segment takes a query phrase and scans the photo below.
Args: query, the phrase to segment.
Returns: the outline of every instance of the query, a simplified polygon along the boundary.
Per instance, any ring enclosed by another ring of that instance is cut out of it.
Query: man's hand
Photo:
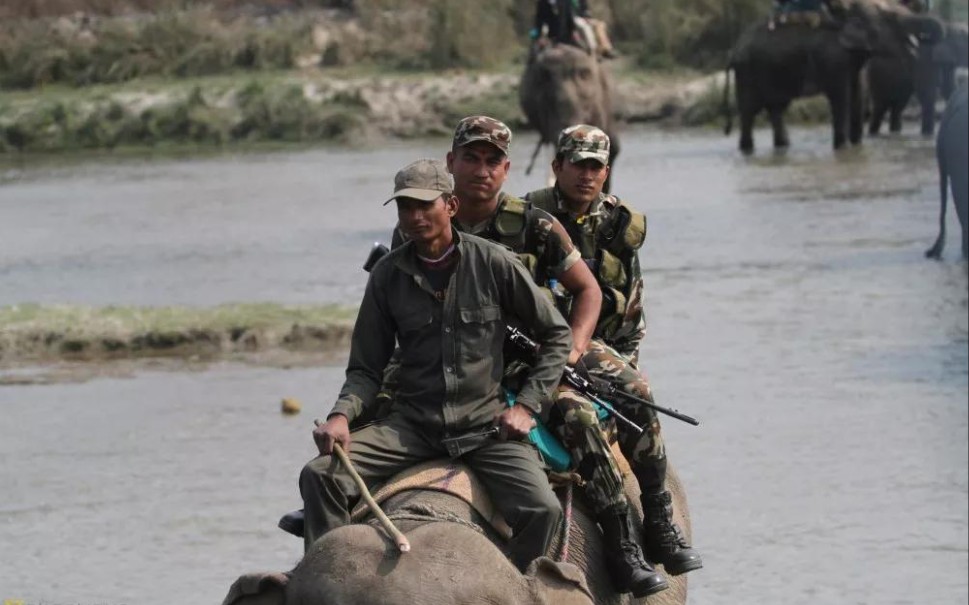
[[[530,430],[536,426],[536,421],[532,416],[531,411],[525,407],[518,404],[507,409],[495,418],[495,424],[499,429],[498,440],[522,440],[526,437]]]
[[[351,440],[347,417],[341,414],[334,414],[329,417],[325,423],[318,423],[313,432],[313,437],[316,444],[321,455],[328,455],[332,453],[334,443],[339,443],[344,451],[349,452]]]
[[[586,351],[573,348],[570,352],[568,357],[567,364],[571,366],[575,366],[579,364]]]

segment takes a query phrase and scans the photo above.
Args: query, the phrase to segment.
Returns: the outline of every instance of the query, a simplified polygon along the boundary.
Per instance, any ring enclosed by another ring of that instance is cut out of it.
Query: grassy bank
[[[271,304],[250,304],[226,305],[210,308],[166,307],[108,307],[46,306],[29,304],[0,308],[0,365],[32,361],[74,360],[93,361],[121,358],[165,356],[215,358],[226,355],[283,349],[298,352],[326,352],[347,347],[356,309],[338,306],[294,307]]]

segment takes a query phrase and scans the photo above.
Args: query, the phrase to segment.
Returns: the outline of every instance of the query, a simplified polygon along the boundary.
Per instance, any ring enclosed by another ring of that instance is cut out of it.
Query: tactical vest
[[[550,277],[547,267],[541,266],[541,260],[544,255],[549,229],[543,229],[530,220],[528,202],[518,198],[503,194],[495,213],[492,217],[488,226],[482,234],[488,239],[504,245],[518,256],[537,285],[551,298],[552,296],[547,284]]]
[[[551,187],[529,193],[526,199],[536,207],[545,210],[560,220],[568,232],[599,283],[603,299],[595,335],[608,339],[622,324],[627,308],[635,274],[634,263],[638,263],[637,255],[644,242],[646,233],[646,218],[613,195],[606,196],[603,201],[606,211],[603,215],[587,217],[593,228],[585,228],[557,207],[555,189]]]

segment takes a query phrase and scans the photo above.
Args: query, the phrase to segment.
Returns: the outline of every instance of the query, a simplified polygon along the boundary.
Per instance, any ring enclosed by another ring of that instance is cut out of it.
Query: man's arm
[[[553,218],[548,244],[556,243],[565,255],[566,260],[558,269],[557,278],[570,294],[572,299],[569,323],[572,330],[573,347],[569,357],[569,363],[575,363],[585,352],[596,328],[601,308],[602,294],[598,283],[585,262],[578,262],[581,258],[579,252],[574,246],[568,234],[560,222]]]
[[[366,408],[373,404],[380,386],[384,369],[394,349],[396,329],[393,319],[385,307],[386,301],[375,281],[377,276],[372,274],[369,279],[352,334],[350,356],[346,372],[346,379],[330,415],[341,414],[351,421]]]
[[[496,261],[492,266],[501,297],[501,305],[506,312],[515,315],[530,328],[541,348],[534,363],[530,368],[524,385],[517,395],[516,403],[528,408],[536,417],[544,417],[543,402],[547,401],[559,382],[572,345],[569,327],[551,301],[537,286],[530,275],[518,259],[509,252],[503,250],[495,257]]]

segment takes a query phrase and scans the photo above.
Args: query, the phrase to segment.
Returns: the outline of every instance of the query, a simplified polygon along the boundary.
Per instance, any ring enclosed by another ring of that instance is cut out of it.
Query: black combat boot
[[[644,597],[669,588],[666,579],[652,568],[644,559],[640,547],[631,538],[634,527],[630,517],[624,509],[622,512],[607,512],[599,515],[598,521],[602,529],[604,537],[607,565],[616,588],[620,592],[631,592],[636,597]]]
[[[644,494],[641,498],[644,511],[644,528],[646,552],[650,559],[657,563],[661,563],[668,574],[677,575],[701,568],[702,560],[699,554],[689,545],[672,518],[672,498],[669,491],[664,491],[654,494]]]

